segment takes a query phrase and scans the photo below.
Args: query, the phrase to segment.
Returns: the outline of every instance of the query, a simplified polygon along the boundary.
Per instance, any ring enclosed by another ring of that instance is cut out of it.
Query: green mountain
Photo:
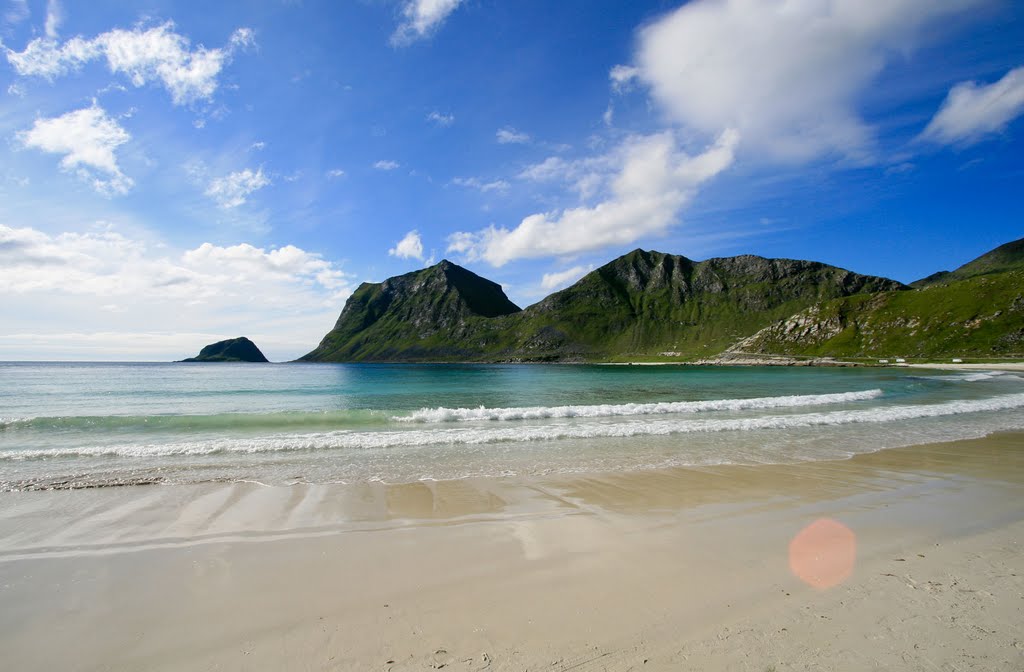
[[[676,357],[695,358],[715,353],[773,323],[824,300],[860,293],[906,289],[895,281],[858,274],[816,262],[763,258],[749,255],[696,262],[680,256],[636,250],[586,275],[579,282],[522,311],[509,301],[498,285],[446,261],[427,269],[389,279],[382,283],[361,285],[348,300],[334,328],[303,361],[599,361],[638,357],[658,357],[670,351]]]
[[[678,357],[693,358],[721,351],[740,338],[822,300],[864,292],[904,289],[900,283],[882,278],[861,275],[821,263],[783,259],[770,259],[747,255],[696,262],[681,256],[637,249],[590,273],[575,284],[526,309],[519,317],[516,342],[510,355],[535,360],[587,359],[614,359],[657,356],[670,351]]]
[[[484,348],[476,341],[482,331],[492,332],[489,320],[518,313],[520,309],[507,298],[500,286],[444,259],[433,267],[388,279],[381,283],[362,283],[347,301],[335,326],[324,338],[316,349],[302,357],[299,361],[440,361],[479,359]]]
[[[733,346],[732,350],[754,354],[880,358],[899,357],[935,358],[958,357],[1024,357],[1024,239],[1000,247],[951,272],[937,274],[915,284],[918,288],[908,292],[891,292],[849,297],[821,303],[777,323]]]
[[[245,336],[233,339],[225,340],[203,347],[197,357],[181,360],[185,362],[240,362],[265,363],[269,361],[254,343]]]
[[[965,264],[954,271],[941,271],[913,283],[912,287],[922,287],[936,284],[942,282],[947,282],[1019,269],[1024,269],[1024,238],[1005,244]]]

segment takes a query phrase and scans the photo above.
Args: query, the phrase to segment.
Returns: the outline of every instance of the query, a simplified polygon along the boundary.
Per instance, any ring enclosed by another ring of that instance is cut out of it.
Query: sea
[[[983,371],[956,372],[905,368],[859,368],[537,365],[66,363],[0,363],[0,491],[88,488],[158,483],[251,482],[273,485],[304,483],[408,482],[470,478],[634,471],[688,466],[780,464],[842,458],[893,447],[980,437],[993,432],[1024,429],[1024,376],[1013,372]]]

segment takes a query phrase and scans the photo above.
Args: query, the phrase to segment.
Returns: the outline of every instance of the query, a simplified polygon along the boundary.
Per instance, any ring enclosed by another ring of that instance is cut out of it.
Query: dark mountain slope
[[[429,268],[388,279],[381,283],[363,283],[348,300],[334,328],[324,338],[317,348],[303,357],[300,361],[387,361],[473,359],[479,352],[471,338],[483,322],[491,318],[517,313],[521,310],[507,298],[500,286],[445,260]]]

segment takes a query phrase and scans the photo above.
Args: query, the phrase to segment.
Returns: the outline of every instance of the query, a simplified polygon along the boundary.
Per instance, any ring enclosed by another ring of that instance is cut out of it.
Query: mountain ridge
[[[918,288],[939,283],[966,279],[979,276],[1019,269],[1024,269],[1024,237],[1001,245],[964,264],[953,271],[940,271],[912,283],[912,287]]]
[[[348,300],[333,329],[301,361],[602,361],[623,356],[652,356],[668,350],[681,350],[692,357],[723,350],[739,339],[818,302],[866,291],[904,291],[909,288],[893,280],[860,274],[819,262],[743,255],[695,261],[679,255],[636,249],[611,261],[567,287],[522,310],[509,301],[500,286],[446,260],[434,266],[359,287]]]

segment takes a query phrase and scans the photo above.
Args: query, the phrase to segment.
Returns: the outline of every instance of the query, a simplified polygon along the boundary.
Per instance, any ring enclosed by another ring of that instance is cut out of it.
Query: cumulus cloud
[[[492,226],[476,232],[457,232],[448,238],[448,251],[464,254],[472,260],[481,259],[497,267],[516,259],[580,253],[608,246],[631,243],[644,236],[662,232],[675,223],[681,210],[691,199],[700,185],[732,165],[739,136],[735,131],[729,130],[722,133],[713,145],[700,154],[692,156],[681,150],[674,134],[669,132],[629,138],[609,155],[587,162],[593,171],[587,178],[606,194],[604,199],[592,206],[587,205],[528,216],[514,229]]]
[[[506,127],[499,129],[496,133],[496,139],[499,144],[524,144],[530,142],[531,138],[528,134],[519,131],[512,127]]]
[[[389,171],[394,170],[400,167],[400,164],[394,161],[390,160],[380,160],[375,162],[373,167],[378,170],[385,171]]]
[[[500,192],[507,191],[511,184],[504,180],[497,180],[486,182],[475,177],[465,178],[457,177],[452,180],[453,185],[476,189],[484,193],[495,191]]]
[[[448,17],[464,0],[407,0],[402,9],[402,20],[391,37],[391,45],[396,46],[405,46],[432,35]]]
[[[424,251],[421,238],[417,230],[412,230],[405,235],[396,245],[395,247],[388,250],[388,255],[406,259],[417,259],[422,261],[424,257]]]
[[[545,290],[550,291],[566,287],[574,283],[587,273],[593,270],[594,266],[584,266],[580,265],[558,272],[545,274],[542,276],[541,287]]]
[[[280,282],[335,292],[350,285],[350,277],[335,264],[317,255],[291,245],[269,250],[244,243],[226,247],[206,243],[177,255],[155,254],[145,242],[131,239],[113,230],[102,230],[83,233],[69,232],[53,235],[29,227],[17,228],[0,225],[0,290],[5,293],[62,292],[103,297],[107,304],[120,298],[142,295],[167,298],[212,299],[229,295],[237,298],[262,285]]]
[[[133,181],[121,172],[115,153],[117,148],[129,141],[131,136],[95,102],[91,107],[70,112],[55,118],[37,119],[32,128],[18,134],[18,139],[24,146],[51,153],[64,155],[60,162],[62,170],[73,173],[104,195],[125,194],[133,185]]]
[[[427,117],[427,120],[441,127],[448,127],[455,123],[455,116],[451,114],[443,114],[435,110],[430,113]]]
[[[295,357],[311,349],[330,326],[355,281],[338,263],[292,245],[264,249],[245,243],[227,246],[204,243],[191,249],[173,250],[158,242],[130,238],[109,227],[87,231],[52,234],[29,227],[18,228],[0,225],[0,292],[14,312],[3,328],[4,351],[21,357],[42,353],[72,353],[87,357],[101,356],[113,348],[111,356],[185,356],[214,339],[193,337],[169,349],[168,344],[138,342],[134,333],[163,333],[156,341],[175,340],[182,334],[257,335],[262,349],[269,343],[284,357]],[[45,324],[53,342],[43,345],[17,335],[20,322],[32,330]],[[110,333],[107,338],[85,346],[95,332]]]
[[[140,26],[131,30],[115,29],[91,39],[75,37],[61,44],[56,38],[56,21],[53,35],[49,34],[50,20],[48,15],[47,36],[34,39],[19,53],[5,47],[7,59],[19,75],[41,77],[51,80],[78,70],[85,64],[96,59],[105,59],[111,73],[125,75],[137,88],[156,81],[165,87],[175,104],[185,104],[202,99],[211,99],[219,84],[219,75],[236,51],[255,42],[252,29],[240,28],[234,32],[225,47],[209,49],[201,45],[193,48],[188,38],[176,32],[172,21],[144,30]]]
[[[328,178],[333,179],[339,179],[346,176],[346,172],[342,169],[337,168],[329,170],[326,174]]]
[[[256,191],[271,184],[271,180],[263,173],[262,168],[258,168],[255,172],[248,168],[241,171],[231,173],[225,176],[214,178],[207,187],[205,194],[216,201],[221,208],[228,209],[237,207],[244,204],[249,196]]]
[[[632,82],[642,82],[674,120],[688,128],[713,134],[730,127],[740,132],[744,147],[775,160],[802,162],[832,153],[859,160],[869,160],[875,133],[857,112],[858,95],[870,86],[891,58],[902,56],[928,35],[928,28],[987,0],[888,0],[879,3],[860,0],[819,0],[811,2],[784,2],[777,0],[693,0],[641,30],[633,65],[614,68],[610,74],[614,87],[621,88]]]
[[[922,139],[939,143],[968,145],[976,143],[989,135],[1001,132],[1013,120],[1024,113],[1024,66],[1011,70],[997,82],[985,85],[972,81],[962,82],[952,87],[939,110],[923,132]]]

